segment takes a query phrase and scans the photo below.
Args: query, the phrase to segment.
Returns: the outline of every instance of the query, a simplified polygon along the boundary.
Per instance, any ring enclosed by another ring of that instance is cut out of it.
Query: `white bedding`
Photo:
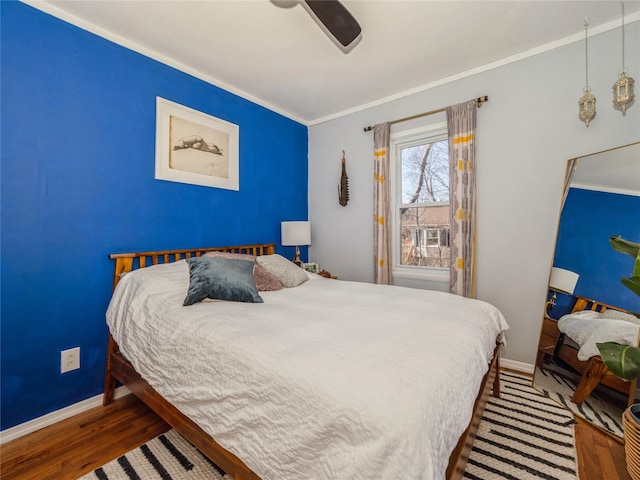
[[[579,360],[585,361],[594,356],[600,355],[596,343],[615,342],[621,344],[634,346],[638,343],[639,326],[627,320],[620,320],[595,311],[586,310],[565,315],[558,320],[558,329],[580,346],[577,356]],[[629,314],[628,318],[635,318]]]
[[[121,351],[149,384],[226,448],[244,461],[261,479],[443,479],[450,454],[470,420],[473,404],[495,347],[496,337],[509,327],[500,312],[488,303],[439,292],[316,278],[297,287],[262,293],[264,304],[213,301],[182,307],[189,281],[188,267],[184,261],[140,269],[127,275],[119,282],[107,312],[107,324]]]

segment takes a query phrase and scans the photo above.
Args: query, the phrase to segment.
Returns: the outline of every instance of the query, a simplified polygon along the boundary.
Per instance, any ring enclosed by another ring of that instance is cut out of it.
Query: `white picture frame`
[[[301,267],[306,271],[312,273],[317,274],[320,272],[320,268],[318,263],[316,262],[310,262],[306,263],[302,263]]]
[[[233,190],[239,191],[239,126],[204,113],[156,96],[156,152],[155,179]]]

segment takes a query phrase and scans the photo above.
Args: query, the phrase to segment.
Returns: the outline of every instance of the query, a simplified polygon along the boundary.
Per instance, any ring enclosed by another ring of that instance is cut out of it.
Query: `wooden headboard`
[[[165,263],[170,263],[193,257],[198,257],[208,252],[217,251],[231,253],[246,254],[255,256],[266,255],[270,255],[275,253],[275,243],[268,244],[260,244],[236,246],[216,247],[211,247],[192,249],[169,250],[134,253],[126,253],[110,254],[108,258],[116,260],[114,271],[113,284],[114,290],[123,273],[127,273],[138,268]]]
[[[636,313],[632,312],[610,305],[580,296],[576,296],[577,300],[574,306],[571,311],[571,313],[577,312],[585,310],[590,310],[602,313],[609,309],[631,314],[633,315],[637,315]]]

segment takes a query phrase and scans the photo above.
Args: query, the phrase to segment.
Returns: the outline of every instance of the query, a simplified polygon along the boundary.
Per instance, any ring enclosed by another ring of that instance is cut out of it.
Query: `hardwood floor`
[[[0,447],[0,479],[5,480],[43,480],[56,479],[73,480],[155,437],[168,430],[169,426],[131,394],[117,400],[109,407],[98,407],[8,443]],[[625,464],[623,445],[578,418],[576,429],[576,446],[580,480],[630,480]]]
[[[157,436],[167,431],[170,427],[161,419],[133,395],[128,395],[117,400],[107,407],[98,407],[15,440],[0,447],[0,476],[2,480],[24,479],[35,480],[63,479],[73,480]]]
[[[598,479],[607,480],[632,480],[626,469],[626,462],[623,444],[598,430],[582,419],[576,417],[577,423],[575,427],[576,447],[579,469],[580,480],[594,480]]]

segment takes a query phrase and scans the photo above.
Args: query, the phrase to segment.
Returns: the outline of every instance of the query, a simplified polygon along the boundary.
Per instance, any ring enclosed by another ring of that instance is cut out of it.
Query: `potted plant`
[[[602,360],[613,374],[626,381],[634,381],[640,374],[640,346],[621,345],[615,342],[597,343]],[[623,414],[624,438],[627,469],[633,480],[640,480],[640,403],[630,406]],[[610,236],[610,243],[614,250],[632,256],[635,260],[634,267],[631,277],[622,277],[621,282],[640,297],[640,244],[623,239],[618,236]]]

